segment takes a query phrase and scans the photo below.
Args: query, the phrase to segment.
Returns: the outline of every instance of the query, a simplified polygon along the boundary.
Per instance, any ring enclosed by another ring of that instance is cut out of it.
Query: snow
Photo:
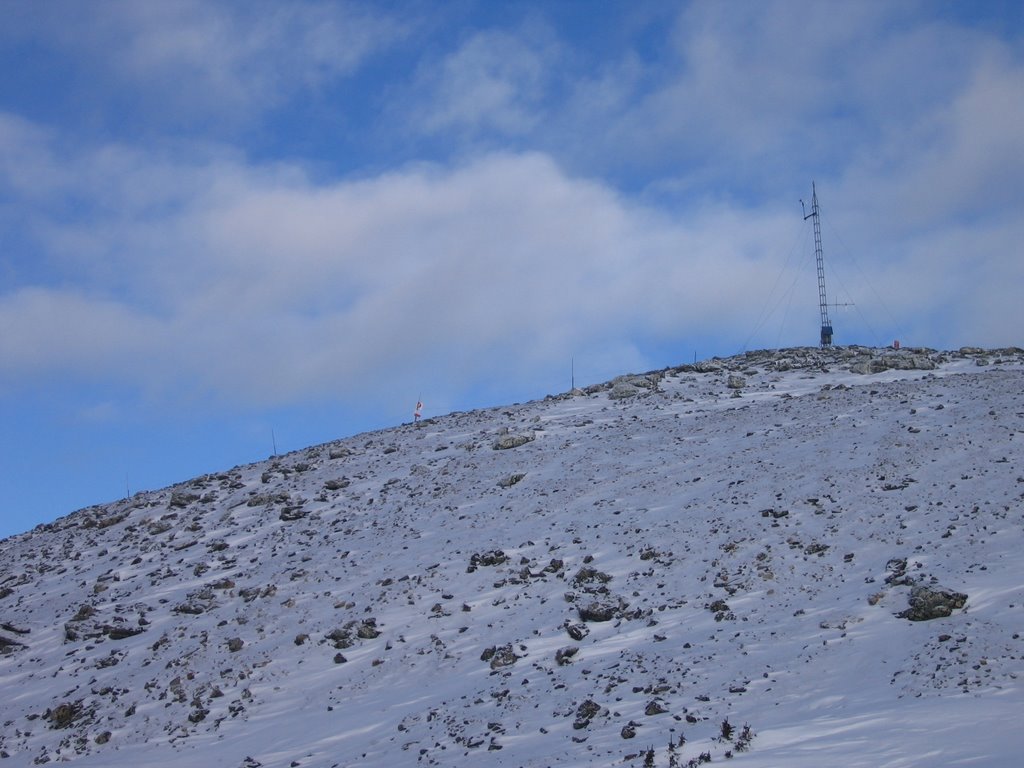
[[[656,766],[670,765],[669,742],[686,736],[675,763],[683,766],[703,753],[744,766],[1016,766],[1024,741],[1017,723],[1024,708],[1024,577],[1019,566],[1024,490],[1024,352],[850,350],[764,352],[630,378],[637,395],[613,400],[611,385],[519,405],[440,417],[311,448],[77,513],[0,544],[0,637],[23,644],[0,656],[0,749],[10,766],[70,760],[81,766],[347,766],[351,765],[640,766],[651,747]],[[927,622],[901,618],[911,586],[893,578],[897,558],[906,558],[906,575],[968,594],[966,608]],[[853,363],[865,360],[929,361],[937,367],[851,373]],[[577,609],[595,598],[619,603],[616,619],[582,622]],[[755,734],[746,752],[718,739],[724,719]],[[518,658],[505,667],[480,658],[505,646]],[[574,579],[585,565],[611,577],[605,584]],[[512,449],[493,447],[506,434],[535,437]],[[473,566],[473,555],[504,552],[504,563]],[[570,646],[579,650],[562,665],[555,653]],[[744,376],[745,386],[731,390],[728,375]],[[588,700],[599,710],[588,719],[579,713]],[[338,648],[327,635],[348,628]]]

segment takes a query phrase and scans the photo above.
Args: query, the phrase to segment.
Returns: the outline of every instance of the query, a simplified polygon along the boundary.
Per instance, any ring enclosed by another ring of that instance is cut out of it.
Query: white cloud
[[[936,103],[907,134],[889,133],[885,154],[893,159],[888,167],[876,171],[886,182],[886,198],[894,205],[901,205],[907,225],[922,229],[931,228],[951,220],[955,223],[964,218],[982,219],[1009,214],[1014,218],[1024,203],[1024,191],[1019,183],[1024,173],[1024,136],[1018,128],[1024,121],[1024,69],[999,48],[989,52],[975,64],[965,85],[950,101]]]
[[[407,34],[403,21],[359,3],[298,1],[286,3],[259,0],[243,3],[207,2],[203,0],[179,0],[175,2],[137,2],[133,0],[104,0],[86,4],[70,0],[57,0],[43,4],[26,4],[7,16],[7,37],[24,39],[74,58],[94,76],[89,85],[94,94],[103,93],[108,79],[121,87],[107,94],[116,102],[146,103],[169,125],[208,120],[239,121],[285,102],[298,91],[321,88],[335,79],[351,75],[372,55],[395,44]]]
[[[163,331],[157,323],[128,306],[75,291],[43,288],[24,288],[0,297],[0,320],[5,332],[0,338],[0,355],[7,377],[34,377],[66,372],[81,376],[106,378],[135,377],[132,373],[133,365],[150,357],[151,350],[161,348]]]
[[[414,167],[372,179],[316,185],[293,169],[244,168],[227,160],[167,173],[130,162],[110,164],[123,175],[75,176],[59,194],[87,198],[94,189],[166,184],[147,193],[169,204],[131,209],[130,217],[100,205],[88,229],[52,219],[49,243],[68,253],[76,244],[82,253],[80,288],[23,287],[0,297],[0,319],[15,332],[2,351],[7,378],[48,374],[105,375],[152,390],[174,390],[173,382],[259,402],[278,402],[314,394],[371,390],[380,371],[402,371],[461,387],[458,376],[520,375],[564,359],[575,350],[628,349],[634,335],[666,336],[716,310],[727,282],[750,260],[749,227],[774,226],[752,217],[737,238],[688,232],[655,213],[628,204],[602,184],[567,176],[547,156],[494,154],[455,169]],[[82,167],[96,167],[98,159],[80,158]],[[97,155],[118,154],[108,147]]]
[[[520,136],[540,128],[548,103],[549,89],[556,76],[560,53],[556,44],[550,40],[546,30],[533,26],[516,33],[493,30],[477,32],[439,62],[427,61],[421,64],[414,83],[409,91],[402,91],[398,99],[402,103],[400,111],[410,113],[414,129],[434,133],[450,131],[472,135],[493,131],[505,136]]]

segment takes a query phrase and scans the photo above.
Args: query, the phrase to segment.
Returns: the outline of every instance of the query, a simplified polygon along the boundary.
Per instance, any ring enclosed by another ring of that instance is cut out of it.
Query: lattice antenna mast
[[[812,191],[811,212],[804,215],[804,220],[812,219],[814,232],[818,282],[821,326],[820,331],[820,346],[824,348],[832,345],[833,328],[829,318],[824,277],[823,258],[823,251],[822,247],[819,209],[814,182],[812,182]]]

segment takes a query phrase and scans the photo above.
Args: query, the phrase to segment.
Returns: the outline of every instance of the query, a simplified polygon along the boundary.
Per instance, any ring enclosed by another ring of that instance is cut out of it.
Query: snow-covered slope
[[[657,372],[527,404],[448,416],[327,444],[80,512],[0,544],[0,766],[71,760],[82,766],[491,766],[683,765],[728,759],[745,766],[1017,766],[1024,751],[1024,568],[1024,352],[841,349],[755,353]],[[915,621],[898,615],[938,585],[967,598],[946,617]]]

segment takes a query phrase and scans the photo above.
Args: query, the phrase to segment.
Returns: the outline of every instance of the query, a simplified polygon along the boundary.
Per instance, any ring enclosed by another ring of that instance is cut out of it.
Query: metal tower
[[[832,345],[833,329],[829,317],[824,278],[823,259],[823,253],[821,239],[819,209],[814,182],[812,182],[812,190],[811,213],[805,214],[804,220],[811,218],[813,222],[819,293],[821,327],[820,332],[820,346],[824,348]]]

